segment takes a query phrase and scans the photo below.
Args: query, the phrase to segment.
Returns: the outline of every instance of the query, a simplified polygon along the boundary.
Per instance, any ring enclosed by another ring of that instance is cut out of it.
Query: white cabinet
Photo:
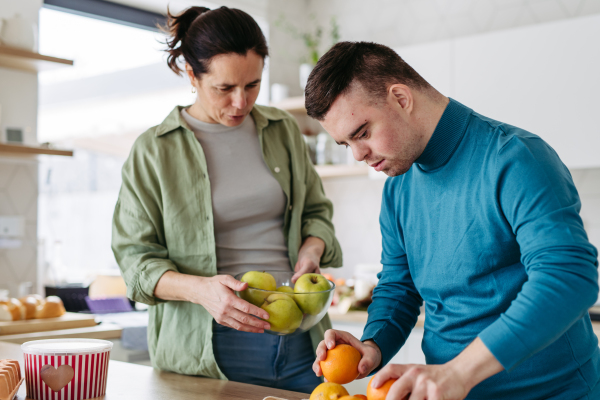
[[[440,91],[484,115],[528,130],[540,136],[550,144],[569,168],[600,167],[600,125],[595,117],[600,111],[600,14],[576,18],[421,45],[396,49],[400,55]]]

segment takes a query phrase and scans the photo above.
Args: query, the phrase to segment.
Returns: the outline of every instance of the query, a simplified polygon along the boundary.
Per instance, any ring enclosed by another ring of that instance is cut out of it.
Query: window
[[[176,105],[186,105],[194,102],[195,98],[187,77],[178,77],[166,66],[166,54],[162,52],[164,36],[158,32],[42,7],[40,14],[40,52],[75,60],[74,67],[45,71],[39,74],[38,140],[76,150],[73,158],[42,157],[40,163],[38,233],[39,239],[44,243],[41,257],[51,263],[64,264],[69,281],[83,281],[87,276],[106,270],[116,270],[117,266],[110,247],[112,215],[121,183],[120,170],[135,139],[149,127],[159,124]],[[268,103],[268,76],[265,68],[261,93],[257,103]],[[56,255],[60,246],[62,255],[60,262]]]

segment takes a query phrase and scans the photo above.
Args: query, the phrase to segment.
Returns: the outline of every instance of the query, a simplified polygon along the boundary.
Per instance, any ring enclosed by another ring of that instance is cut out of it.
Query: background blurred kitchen
[[[345,150],[336,147],[315,121],[310,121],[303,110],[301,77],[311,70],[310,64],[337,40],[376,41],[392,47],[439,90],[483,114],[528,129],[548,141],[570,169],[582,199],[582,217],[592,243],[600,248],[600,126],[594,117],[600,108],[600,0],[255,0],[199,1],[185,0],[0,0],[1,35],[0,54],[0,290],[8,290],[11,296],[42,291],[43,285],[88,284],[97,276],[119,275],[110,246],[112,212],[121,181],[120,169],[135,138],[147,128],[160,122],[175,104],[191,104],[194,98],[187,79],[175,76],[166,66],[161,43],[162,35],[153,28],[168,6],[173,13],[195,4],[213,8],[224,5],[245,10],[258,21],[269,43],[271,56],[264,72],[258,104],[273,103],[294,113],[304,131],[326,191],[335,206],[334,224],[344,253],[344,268],[324,271],[351,284],[360,281],[358,289],[368,293],[378,271],[381,247],[378,217],[384,178],[353,161]],[[49,153],[54,149],[73,150],[73,155],[26,155],[22,152]]]

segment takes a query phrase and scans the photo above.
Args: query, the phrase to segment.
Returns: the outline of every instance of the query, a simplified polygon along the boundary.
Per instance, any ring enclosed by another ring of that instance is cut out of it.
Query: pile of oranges
[[[391,386],[395,380],[389,380],[377,390],[371,387],[372,378],[368,386],[366,396],[361,394],[350,396],[348,392],[342,385],[349,383],[356,379],[359,375],[358,366],[361,359],[361,354],[352,346],[344,344],[339,344],[334,348],[327,351],[327,355],[325,360],[320,362],[320,367],[327,382],[321,384],[311,393],[310,400],[384,400]]]

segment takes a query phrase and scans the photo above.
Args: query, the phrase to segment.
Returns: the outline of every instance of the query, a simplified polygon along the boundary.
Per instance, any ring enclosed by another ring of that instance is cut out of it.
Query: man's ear
[[[414,106],[414,99],[413,94],[410,88],[403,84],[393,84],[388,89],[388,98],[394,106],[400,107],[406,114],[411,114]]]

